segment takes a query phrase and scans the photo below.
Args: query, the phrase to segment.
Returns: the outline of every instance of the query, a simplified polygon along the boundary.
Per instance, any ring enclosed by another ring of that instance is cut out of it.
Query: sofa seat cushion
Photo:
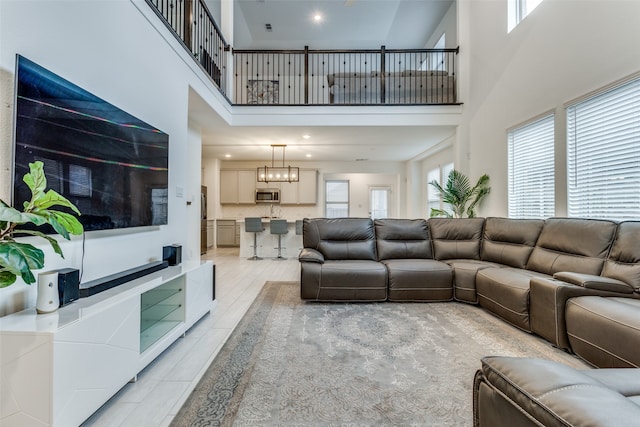
[[[507,357],[484,357],[482,361],[482,368],[476,375],[474,382],[474,425],[495,427],[508,426],[625,426],[636,425],[640,416],[640,407],[613,386],[618,385],[618,380],[607,381],[607,377],[622,375],[608,371],[597,373],[592,370],[577,370],[550,360]],[[630,370],[631,380],[640,378],[637,370]]]
[[[603,368],[633,367],[640,368],[640,300],[621,297],[582,296],[570,299],[566,306],[566,325],[570,346],[574,353],[595,366]]]
[[[387,299],[387,270],[384,264],[376,261],[358,260],[336,260],[334,261],[326,261],[322,264],[309,262],[301,264],[301,298],[322,301],[383,301]]]
[[[388,298],[392,301],[447,301],[453,299],[453,271],[448,264],[438,261],[426,259],[392,259],[381,261],[387,266],[389,289]]]
[[[479,304],[484,308],[499,316],[503,319],[530,333],[529,304],[529,283],[532,277],[550,277],[541,273],[509,267],[504,268],[489,268],[478,271],[476,278],[476,284]]]
[[[479,270],[490,268],[500,268],[504,266],[497,263],[475,260],[461,259],[455,259],[444,261],[454,269],[454,298],[458,301],[477,304],[476,281],[476,275]]]

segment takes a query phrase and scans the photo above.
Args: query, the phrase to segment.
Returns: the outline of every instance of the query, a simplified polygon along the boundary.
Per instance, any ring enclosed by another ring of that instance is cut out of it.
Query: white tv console
[[[80,299],[49,314],[37,314],[34,308],[0,318],[0,423],[3,427],[58,426],[65,427],[78,426],[203,316],[212,309],[213,266],[211,262],[189,261],[147,275],[90,297]]]

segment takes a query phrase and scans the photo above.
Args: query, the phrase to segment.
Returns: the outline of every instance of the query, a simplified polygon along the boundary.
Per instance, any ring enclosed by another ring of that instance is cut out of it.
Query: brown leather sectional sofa
[[[335,219],[305,219],[303,226],[303,248],[299,257],[301,265],[301,297],[306,300],[327,301],[457,301],[479,305],[520,329],[537,334],[559,347],[572,352],[598,368],[640,368],[640,221],[616,222],[597,220],[554,218],[546,220],[517,220],[501,218],[446,219],[432,218],[428,220],[339,218]],[[640,369],[600,369],[579,371],[554,362],[537,359],[486,357],[474,380],[474,426],[640,426]]]
[[[300,254],[302,299],[322,301],[457,301],[479,305],[520,329],[537,334],[559,347],[573,352],[597,367],[640,367],[640,232],[640,221],[615,222],[600,220],[553,218],[546,220],[522,220],[499,218],[446,219],[432,218],[428,220],[348,218],[330,219],[304,219],[303,230],[303,249]]]

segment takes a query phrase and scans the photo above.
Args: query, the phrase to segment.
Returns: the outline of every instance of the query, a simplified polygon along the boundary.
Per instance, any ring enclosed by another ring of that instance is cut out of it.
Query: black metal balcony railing
[[[374,50],[309,50],[308,46],[301,50],[233,50],[233,81],[231,86],[227,80],[227,59],[231,51],[203,0],[146,0],[185,47],[209,75],[223,94],[235,105],[444,105],[459,104],[457,97],[457,59],[458,49],[387,49],[383,46]]]
[[[456,62],[458,49],[430,49],[388,50],[383,46],[378,50],[310,50],[306,47],[302,50],[233,50],[234,74],[233,95],[234,103],[240,105],[379,105],[457,104],[456,87]]]
[[[229,47],[216,23],[203,0],[145,0],[163,20],[168,27],[173,30],[174,34],[213,80],[220,90],[222,94],[226,95],[228,86],[226,74],[227,66],[227,54]]]

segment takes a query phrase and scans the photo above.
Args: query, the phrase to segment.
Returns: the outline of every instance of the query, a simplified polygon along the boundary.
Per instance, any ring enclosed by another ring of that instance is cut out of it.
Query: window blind
[[[554,115],[552,114],[508,132],[508,204],[509,218],[547,218],[554,215],[555,210],[554,129]]]
[[[441,183],[440,176],[440,169],[439,167],[429,171],[427,175],[427,215],[430,215],[432,209],[440,209],[440,195],[436,188],[429,184],[434,181]]]
[[[620,220],[640,218],[640,77],[608,91],[567,107],[568,183],[568,216],[590,218]]]

